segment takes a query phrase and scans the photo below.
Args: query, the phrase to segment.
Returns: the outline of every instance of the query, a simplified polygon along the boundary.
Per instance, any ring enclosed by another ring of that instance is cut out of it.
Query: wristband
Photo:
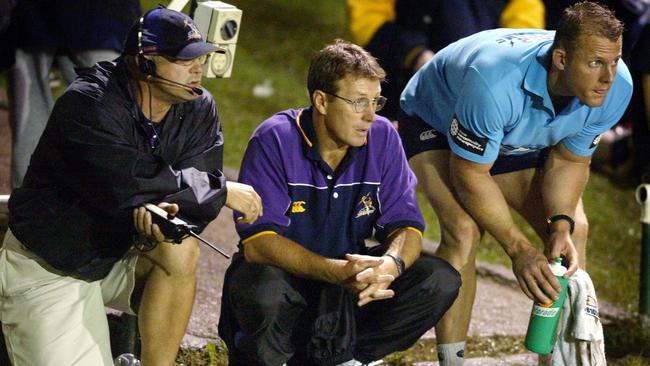
[[[398,272],[398,276],[400,276],[405,270],[405,265],[403,261],[399,256],[388,253],[387,253],[384,255],[391,257],[394,261],[397,267]]]
[[[550,233],[550,228],[551,224],[557,221],[562,220],[566,220],[570,225],[570,234],[573,234],[575,227],[575,221],[570,216],[563,214],[559,214],[549,217],[547,220],[547,233],[551,234]]]

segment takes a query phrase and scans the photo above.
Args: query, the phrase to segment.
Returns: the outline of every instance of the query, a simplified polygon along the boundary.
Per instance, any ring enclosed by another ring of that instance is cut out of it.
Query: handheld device
[[[174,243],[179,244],[181,243],[183,238],[189,235],[194,237],[208,246],[229,260],[230,256],[220,249],[194,232],[197,228],[197,226],[189,223],[177,217],[172,216],[162,208],[152,204],[145,204],[144,207],[151,215],[153,223],[157,224],[163,234],[168,238],[172,239]]]

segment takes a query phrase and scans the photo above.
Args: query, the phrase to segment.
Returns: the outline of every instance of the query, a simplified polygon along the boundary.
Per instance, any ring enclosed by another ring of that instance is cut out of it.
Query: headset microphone
[[[156,64],[145,57],[145,52],[142,43],[142,39],[144,31],[144,21],[148,14],[156,10],[164,8],[162,5],[153,9],[144,14],[140,19],[139,24],[137,43],[138,50],[136,58],[138,59],[137,65],[142,74],[148,79],[153,78],[157,78],[166,82],[186,89],[198,95],[202,95],[203,91],[201,88],[181,83],[159,76],[156,71]]]
[[[147,75],[147,77],[152,78],[156,78],[164,81],[177,86],[191,90],[194,93],[198,95],[202,95],[203,94],[203,90],[199,87],[194,87],[190,85],[179,83],[175,81],[162,77],[154,73],[155,74],[151,74]]]

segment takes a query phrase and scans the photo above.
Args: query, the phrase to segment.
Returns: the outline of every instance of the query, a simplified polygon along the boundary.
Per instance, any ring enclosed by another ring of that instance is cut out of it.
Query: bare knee
[[[480,228],[468,217],[449,220],[441,225],[441,243],[437,253],[442,257],[446,259],[457,269],[461,269],[469,264],[474,264],[476,248],[481,237]]]
[[[571,236],[574,238],[574,242],[585,242],[586,244],[588,234],[589,226],[588,219],[584,216],[580,215],[575,218],[575,225],[574,232]]]
[[[189,237],[183,240],[181,244],[163,243],[159,243],[155,249],[142,255],[141,258],[145,260],[151,267],[151,269],[156,268],[163,271],[167,276],[181,279],[194,277],[197,269],[200,252],[198,241],[195,238]]]

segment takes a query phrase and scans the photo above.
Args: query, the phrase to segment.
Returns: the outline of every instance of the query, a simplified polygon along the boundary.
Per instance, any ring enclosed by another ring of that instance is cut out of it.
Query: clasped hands
[[[357,302],[358,306],[363,306],[373,301],[391,298],[394,296],[394,291],[388,288],[396,277],[398,272],[397,265],[391,257],[386,256],[380,257],[355,254],[346,254],[345,259],[346,262],[343,268],[344,279],[341,284],[344,287],[357,295]]]

